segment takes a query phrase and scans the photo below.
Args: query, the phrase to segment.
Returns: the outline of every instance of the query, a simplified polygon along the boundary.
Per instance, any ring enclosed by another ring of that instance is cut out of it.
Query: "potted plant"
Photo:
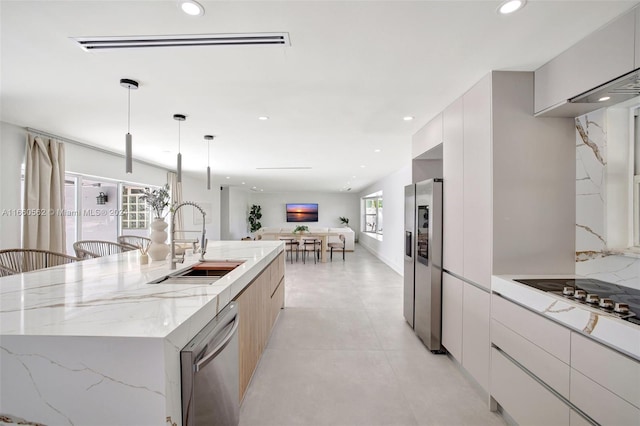
[[[309,231],[309,230],[308,226],[304,225],[299,225],[294,229],[293,233],[298,235]]]
[[[344,226],[347,227],[348,227],[349,223],[349,219],[346,217],[339,217],[339,219]]]
[[[253,233],[259,230],[262,226],[259,220],[260,220],[262,216],[261,211],[261,206],[255,204],[251,206],[248,218],[248,220],[250,227],[250,232]]]
[[[143,194],[140,198],[146,202],[151,208],[154,214],[154,218],[158,219],[163,219],[166,217],[166,213],[163,212],[169,205],[170,194],[169,193],[169,184],[165,184],[163,187],[152,190],[149,190],[149,188],[144,188]]]
[[[169,205],[170,196],[169,191],[169,185],[165,184],[163,187],[152,190],[146,189],[141,197],[151,208],[154,215],[154,219],[151,224],[150,238],[152,242],[147,250],[149,257],[153,260],[164,260],[171,249],[166,242],[168,234],[165,230],[168,225],[164,219],[169,210],[165,211]]]

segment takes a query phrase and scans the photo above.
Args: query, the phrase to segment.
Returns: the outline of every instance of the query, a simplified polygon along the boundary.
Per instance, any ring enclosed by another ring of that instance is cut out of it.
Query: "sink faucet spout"
[[[200,242],[200,261],[204,261],[204,257],[208,240],[204,238],[206,233],[205,220],[206,212],[201,207],[195,203],[190,201],[186,201],[177,205],[173,210],[171,217],[171,237],[170,242],[171,252],[170,269],[176,269],[176,263],[178,262],[182,263],[184,259],[184,254],[182,259],[177,259],[175,253],[175,231],[176,233],[175,220],[176,214],[181,207],[189,205],[199,210],[202,215],[202,232]]]

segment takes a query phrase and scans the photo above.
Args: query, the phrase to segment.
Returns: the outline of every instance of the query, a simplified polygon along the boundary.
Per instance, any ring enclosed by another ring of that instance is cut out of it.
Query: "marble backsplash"
[[[606,108],[575,118],[576,132],[576,274],[582,275],[635,288],[640,289],[640,258],[628,256],[611,251],[607,245],[605,229],[606,199],[607,147]]]

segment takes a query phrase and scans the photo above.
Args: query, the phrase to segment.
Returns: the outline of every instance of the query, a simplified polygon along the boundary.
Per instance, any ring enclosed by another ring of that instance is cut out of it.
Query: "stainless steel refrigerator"
[[[429,350],[438,353],[444,353],[441,345],[442,287],[442,179],[431,179],[405,187],[404,297],[404,316],[415,332]]]

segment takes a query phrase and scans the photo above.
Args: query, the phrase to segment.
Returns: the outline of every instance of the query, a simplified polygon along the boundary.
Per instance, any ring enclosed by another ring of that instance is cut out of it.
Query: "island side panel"
[[[0,343],[0,413],[12,415],[33,422],[54,425],[74,424],[109,425],[119,424],[152,425],[166,424],[165,374],[157,374],[164,370],[163,340],[154,338],[75,337],[57,336],[10,336],[2,336]]]

